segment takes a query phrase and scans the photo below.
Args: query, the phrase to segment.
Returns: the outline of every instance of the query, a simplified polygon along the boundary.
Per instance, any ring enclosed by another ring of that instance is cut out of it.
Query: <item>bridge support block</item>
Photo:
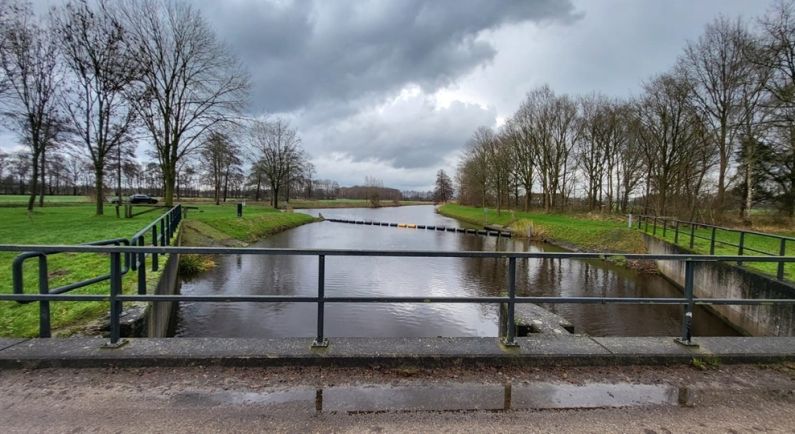
[[[320,341],[316,340],[318,339],[313,340],[312,345],[311,343],[311,348],[327,348],[329,345],[329,340],[326,338],[324,338]]]
[[[687,347],[691,347],[698,348],[699,344],[690,340],[685,340],[681,338],[675,338],[674,341],[675,342],[679,344]]]
[[[513,348],[518,348],[519,344],[513,339],[509,341],[506,337],[502,337],[504,338],[500,338],[500,344],[506,347]]]
[[[119,339],[116,343],[108,342],[104,343],[101,347],[101,349],[116,349],[121,347],[129,343],[129,340],[122,338],[123,339]]]

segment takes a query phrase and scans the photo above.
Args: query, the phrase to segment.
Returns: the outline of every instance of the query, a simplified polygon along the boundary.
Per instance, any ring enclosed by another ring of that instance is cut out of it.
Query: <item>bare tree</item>
[[[444,170],[440,169],[437,173],[437,175],[434,193],[434,198],[437,203],[442,203],[447,202],[452,199],[454,193],[451,179]]]
[[[229,49],[219,42],[212,30],[200,13],[189,4],[183,1],[149,0],[137,0],[126,3],[123,8],[126,24],[131,33],[137,59],[142,69],[143,97],[134,105],[155,146],[162,173],[165,190],[164,199],[166,205],[173,205],[178,162],[201,145],[203,136],[211,129],[230,121],[242,107],[249,84],[248,75]]]
[[[688,76],[694,90],[691,95],[707,124],[717,146],[719,160],[718,165],[718,181],[717,204],[719,208],[724,206],[728,170],[741,123],[743,86],[751,65],[744,54],[751,37],[740,19],[730,20],[722,15],[708,25],[697,42],[688,44],[680,61],[680,65]]]
[[[257,166],[269,183],[271,191],[271,203],[274,208],[278,208],[279,194],[288,181],[292,170],[305,159],[296,130],[292,129],[286,121],[278,119],[272,122],[254,121],[250,127],[250,138],[252,146],[258,158]]]
[[[768,78],[763,85],[766,93],[763,107],[769,114],[765,122],[771,129],[767,135],[770,142],[766,147],[766,152],[769,156],[763,164],[767,176],[782,190],[779,199],[785,212],[791,217],[795,216],[795,94],[793,90],[795,86],[795,5],[791,2],[780,1],[761,21],[761,34],[758,54],[752,58],[754,63],[768,71]]]
[[[656,211],[658,215],[670,211],[671,199],[687,188],[697,193],[705,172],[710,167],[709,154],[707,150],[708,137],[694,107],[690,104],[692,85],[686,81],[685,77],[679,75],[663,74],[644,85],[644,94],[639,104],[642,144],[648,167],[647,198],[652,191],[657,196]],[[694,173],[700,176],[696,179],[691,178]],[[698,170],[691,170],[695,164]],[[693,181],[698,181],[698,185],[694,185]]]
[[[384,187],[383,180],[368,175],[365,179],[366,196],[369,201],[372,208],[376,208],[380,207],[381,191]]]
[[[95,171],[96,215],[104,214],[104,183],[107,158],[124,142],[130,140],[130,131],[133,126],[135,112],[127,98],[131,97],[137,98],[134,83],[141,74],[138,61],[131,51],[129,36],[120,19],[107,0],[102,0],[91,6],[84,0],[75,0],[68,3],[57,12],[55,28],[58,34],[67,71],[65,99],[63,105],[69,121],[69,129],[76,140],[87,149]],[[120,166],[121,159],[117,158]]]
[[[223,192],[223,199],[225,202],[228,186],[228,182],[231,174],[242,162],[239,156],[240,151],[239,147],[232,143],[227,136],[219,132],[212,132],[208,137],[201,150],[202,163],[205,167],[205,172],[213,187],[215,204],[219,205],[221,201]]]
[[[28,210],[32,210],[39,187],[40,168],[42,155],[49,143],[54,137],[58,115],[58,88],[61,77],[59,66],[57,45],[54,35],[46,29],[46,25],[36,18],[28,6],[17,3],[10,3],[5,6],[7,15],[0,28],[0,68],[9,89],[3,100],[3,114],[9,121],[9,126],[19,134],[23,143],[29,147],[31,159],[31,177]]]

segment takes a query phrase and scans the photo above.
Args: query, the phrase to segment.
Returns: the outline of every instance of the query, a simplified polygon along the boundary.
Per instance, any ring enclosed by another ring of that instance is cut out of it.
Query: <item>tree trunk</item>
[[[174,194],[176,178],[175,173],[175,168],[163,167],[164,194],[164,202],[165,206],[172,207],[174,203]]]
[[[29,212],[33,210],[33,208],[37,194],[39,173],[38,175],[39,165],[39,153],[34,151],[32,158],[32,170],[30,190],[30,197],[29,197],[27,209]]]
[[[227,201],[228,191],[228,173],[224,176],[223,195],[223,201],[225,202]]]
[[[274,209],[278,209],[278,197],[279,189],[275,185],[271,184],[272,199],[271,201]]]
[[[41,160],[40,177],[41,181],[40,190],[39,203],[39,207],[44,207],[44,198],[46,190],[46,149],[42,149],[41,156]]]
[[[259,174],[257,177],[257,181],[255,193],[255,201],[257,201],[257,203],[260,199],[261,189],[261,177]]]
[[[95,183],[96,205],[96,215],[104,215],[104,196],[103,191],[104,171],[100,168],[95,168]],[[118,200],[121,201],[121,198]]]

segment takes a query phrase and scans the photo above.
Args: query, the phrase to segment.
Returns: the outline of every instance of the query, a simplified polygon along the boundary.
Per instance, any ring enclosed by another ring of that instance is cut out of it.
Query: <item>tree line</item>
[[[548,211],[576,208],[609,212],[641,212],[695,219],[715,219],[733,210],[745,221],[749,221],[753,207],[774,207],[791,218],[795,213],[795,7],[792,1],[778,3],[763,16],[751,22],[721,16],[712,21],[697,40],[688,42],[672,69],[644,81],[640,95],[623,99],[612,98],[596,93],[579,96],[562,95],[545,85],[529,91],[517,111],[498,128],[480,127],[473,133],[455,175],[459,201],[480,206],[539,208]]]

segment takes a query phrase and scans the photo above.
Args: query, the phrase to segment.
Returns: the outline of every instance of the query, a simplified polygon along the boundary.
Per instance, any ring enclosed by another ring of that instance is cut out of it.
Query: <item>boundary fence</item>
[[[637,229],[657,237],[659,232],[663,239],[667,239],[669,232],[673,231],[673,244],[680,245],[680,239],[693,251],[697,239],[709,242],[709,255],[715,255],[716,245],[727,247],[736,248],[737,256],[743,256],[750,252],[757,255],[763,255],[771,257],[786,257],[788,251],[795,253],[795,238],[784,236],[753,231],[723,227],[719,226],[680,220],[675,218],[643,215],[636,215],[637,221]],[[753,243],[754,247],[749,246],[748,239],[752,236],[770,242],[777,247],[772,250],[762,250],[758,247],[758,243]],[[785,261],[773,261],[778,263],[776,271],[776,278],[783,281],[785,277]],[[721,239],[721,235],[736,235],[737,243],[725,239]],[[737,265],[743,265],[744,259],[740,258],[736,261]],[[709,232],[707,237],[701,231]]]

